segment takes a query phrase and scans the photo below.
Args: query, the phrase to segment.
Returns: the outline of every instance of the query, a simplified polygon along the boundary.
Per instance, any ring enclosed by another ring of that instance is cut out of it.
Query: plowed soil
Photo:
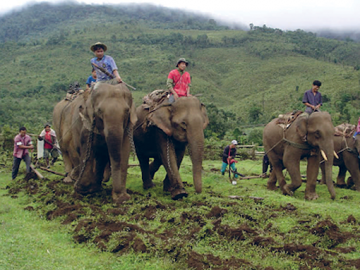
[[[184,269],[274,269],[264,263],[258,263],[261,259],[275,256],[279,259],[291,261],[301,269],[360,269],[360,259],[350,260],[343,256],[356,251],[350,244],[360,238],[359,223],[352,215],[338,225],[329,218],[323,218],[318,215],[305,215],[291,204],[275,207],[266,205],[259,200],[250,199],[236,200],[228,198],[213,191],[211,187],[205,187],[201,201],[188,199],[174,202],[166,198],[155,198],[149,194],[127,190],[132,199],[120,206],[112,204],[110,185],[104,184],[102,192],[91,196],[84,196],[74,193],[72,185],[65,184],[60,180],[38,180],[34,176],[12,182],[8,189],[9,196],[15,196],[22,191],[32,196],[37,203],[37,207],[27,206],[25,210],[38,212],[45,215],[48,220],[58,219],[72,231],[74,241],[78,243],[94,243],[101,250],[121,255],[128,252],[147,254],[151,256],[166,257],[175,262],[180,262]],[[289,215],[297,224],[286,233],[282,233],[273,225],[277,218]],[[246,252],[253,253],[257,260],[243,259]]]

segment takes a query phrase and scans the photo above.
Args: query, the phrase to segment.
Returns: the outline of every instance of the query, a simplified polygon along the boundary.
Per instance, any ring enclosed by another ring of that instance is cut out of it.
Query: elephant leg
[[[288,171],[291,179],[291,183],[289,184],[285,184],[282,188],[283,194],[292,196],[294,191],[298,189],[301,185],[302,183],[300,171],[300,154],[289,153],[291,154],[284,155],[284,160],[286,160],[285,164],[284,164]],[[319,163],[316,165],[319,166]],[[289,156],[291,155],[292,157]]]
[[[339,166],[339,172],[337,178],[337,187],[344,188],[346,187],[345,179],[347,170],[348,169],[344,166]]]
[[[273,165],[273,169],[271,173],[267,182],[267,189],[270,190],[277,190],[278,188],[276,185],[277,180],[281,189],[286,183],[285,180],[285,178],[282,171],[283,169],[283,165],[280,159],[275,161],[271,161]]]
[[[179,170],[185,153],[185,147],[183,147],[175,150],[177,159],[177,164]],[[163,190],[165,191],[169,191],[171,190],[171,186],[169,178],[168,175],[168,173],[163,181]]]
[[[142,174],[143,187],[144,189],[148,189],[154,186],[154,184],[151,177],[149,169],[149,157],[141,155],[138,154],[138,158]]]
[[[69,183],[73,182],[73,179],[69,176],[71,176],[72,168],[73,170],[73,165],[70,158],[69,157],[69,153],[67,151],[63,151],[62,153],[65,167],[66,176],[63,180],[64,183]]]
[[[351,175],[351,179],[348,179],[348,183],[347,184],[348,188],[355,184],[355,189],[358,191],[360,191],[360,173],[358,161],[357,157],[352,159],[351,160],[351,161],[347,163],[347,167]]]
[[[312,156],[308,158],[307,165],[307,179],[305,193],[305,199],[308,200],[315,200],[320,197],[317,195],[316,191],[316,184],[317,178],[319,171],[319,161],[320,161],[318,156]]]
[[[153,179],[155,174],[159,169],[162,164],[161,159],[156,157],[157,158],[154,158],[153,162],[150,163],[149,167],[150,175],[151,179]]]
[[[108,182],[110,180],[111,174],[111,169],[110,162],[108,162],[105,168],[103,176],[102,182]]]

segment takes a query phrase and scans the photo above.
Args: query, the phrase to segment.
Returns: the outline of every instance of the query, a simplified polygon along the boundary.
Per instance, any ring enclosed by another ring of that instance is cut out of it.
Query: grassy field
[[[10,168],[1,168],[0,181],[0,241],[0,261],[1,269],[202,269],[206,268],[217,269],[358,269],[360,261],[359,225],[360,213],[359,209],[360,193],[351,190],[337,189],[337,200],[331,201],[326,186],[318,185],[316,190],[320,196],[318,200],[309,202],[304,200],[304,184],[291,198],[280,193],[266,190],[266,179],[239,180],[237,185],[231,185],[227,176],[219,174],[220,161],[204,161],[203,193],[195,194],[192,185],[190,160],[186,157],[180,172],[190,197],[179,201],[172,201],[169,194],[162,191],[161,181],[165,173],[161,169],[155,177],[156,187],[145,192],[142,188],[140,168],[129,167],[127,186],[132,199],[119,207],[111,203],[111,183],[104,185],[104,192],[91,196],[81,196],[73,194],[71,185],[61,184],[61,177],[44,172],[45,180],[23,180],[24,174],[19,175],[16,181],[10,181]],[[257,175],[261,173],[261,161],[244,160],[237,164],[238,170],[245,175]],[[54,169],[62,172],[62,165],[60,160]],[[240,200],[230,199],[230,195],[241,196]],[[306,167],[305,161],[301,166],[303,175]]]

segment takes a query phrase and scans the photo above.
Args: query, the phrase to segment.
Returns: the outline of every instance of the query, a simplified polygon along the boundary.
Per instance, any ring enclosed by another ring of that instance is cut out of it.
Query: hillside
[[[16,128],[21,125],[40,126],[51,119],[53,106],[63,98],[70,83],[77,81],[83,86],[91,71],[90,60],[93,56],[89,49],[90,45],[98,41],[104,42],[109,48],[107,53],[115,59],[121,76],[125,82],[138,88],[133,93],[136,104],[140,104],[143,96],[152,90],[164,88],[167,75],[179,57],[185,57],[191,62],[188,69],[192,77],[192,94],[202,94],[200,98],[208,107],[213,123],[225,124],[225,128],[231,129],[237,126],[252,124],[264,124],[280,113],[303,108],[301,101],[303,92],[308,89],[315,78],[324,83],[320,90],[325,102],[323,108],[331,113],[336,124],[345,121],[356,123],[360,113],[360,44],[352,41],[342,41],[317,37],[316,34],[299,30],[291,31],[254,26],[250,31],[235,29],[219,24],[213,19],[181,11],[149,6],[100,6],[69,4],[53,5],[43,3],[31,6],[23,10],[2,16],[0,22],[1,59],[0,74],[3,78],[0,93],[0,126],[8,124]],[[223,119],[218,119],[220,111]]]

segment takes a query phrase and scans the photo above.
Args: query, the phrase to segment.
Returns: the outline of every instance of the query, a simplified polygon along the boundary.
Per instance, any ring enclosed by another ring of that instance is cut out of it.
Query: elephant
[[[347,124],[346,125],[351,127],[351,131],[347,133],[343,132],[337,132],[334,137],[334,150],[337,154],[338,158],[334,159],[333,165],[339,167],[339,172],[337,178],[337,187],[350,187],[355,184],[355,189],[360,192],[360,173],[359,160],[360,140],[360,134],[354,137],[355,130],[355,126]],[[321,164],[322,178],[321,183],[325,183],[325,175],[326,175],[323,162]],[[348,170],[351,176],[346,185],[345,181],[346,173]],[[341,126],[339,126],[334,129],[339,130]],[[345,125],[343,124],[342,123],[341,127]]]
[[[334,155],[334,127],[332,123],[330,114],[326,112],[315,112],[309,115],[306,113],[300,114],[293,122],[282,127],[278,124],[282,120],[277,118],[268,123],[264,129],[263,134],[263,142],[265,151],[268,155],[270,162],[273,166],[273,171],[270,175],[267,185],[267,189],[275,190],[277,180],[284,195],[293,195],[293,192],[301,186],[302,182],[300,172],[300,160],[307,157],[307,180],[305,192],[305,199],[310,200],[314,200],[318,198],[316,191],[316,181],[319,170],[321,158],[320,152],[327,160],[324,164],[326,175],[326,184],[331,195],[331,199],[335,199],[335,191],[333,182],[331,178],[332,174],[332,167]],[[287,185],[282,171],[285,167],[288,171],[291,178],[291,183]]]
[[[103,178],[107,181],[110,175],[106,168],[110,168],[111,163],[111,174],[113,182],[112,189],[112,198],[115,203],[121,203],[131,198],[126,191],[126,180],[129,155],[131,150],[130,142],[132,141],[132,129],[137,120],[135,108],[131,93],[124,84],[112,85],[99,82],[92,88],[79,95],[74,100],[62,100],[54,107],[53,116],[53,125],[57,134],[64,161],[65,169],[67,175],[63,182],[71,182],[75,180],[74,188],[77,193],[84,194],[88,194],[100,191]]]
[[[187,144],[192,163],[193,169],[193,179],[196,192],[201,194],[202,188],[202,180],[201,176],[204,147],[204,130],[209,122],[205,106],[194,96],[178,98],[174,103],[170,103],[166,100],[152,109],[145,104],[140,105],[136,110],[138,121],[134,130],[134,143],[142,174],[143,188],[147,189],[155,186],[152,180],[161,165],[165,167],[167,174],[163,182],[163,190],[171,192],[172,199],[176,200],[188,196],[179,173],[179,169],[184,156]],[[153,162],[149,166],[149,158],[154,158]]]

